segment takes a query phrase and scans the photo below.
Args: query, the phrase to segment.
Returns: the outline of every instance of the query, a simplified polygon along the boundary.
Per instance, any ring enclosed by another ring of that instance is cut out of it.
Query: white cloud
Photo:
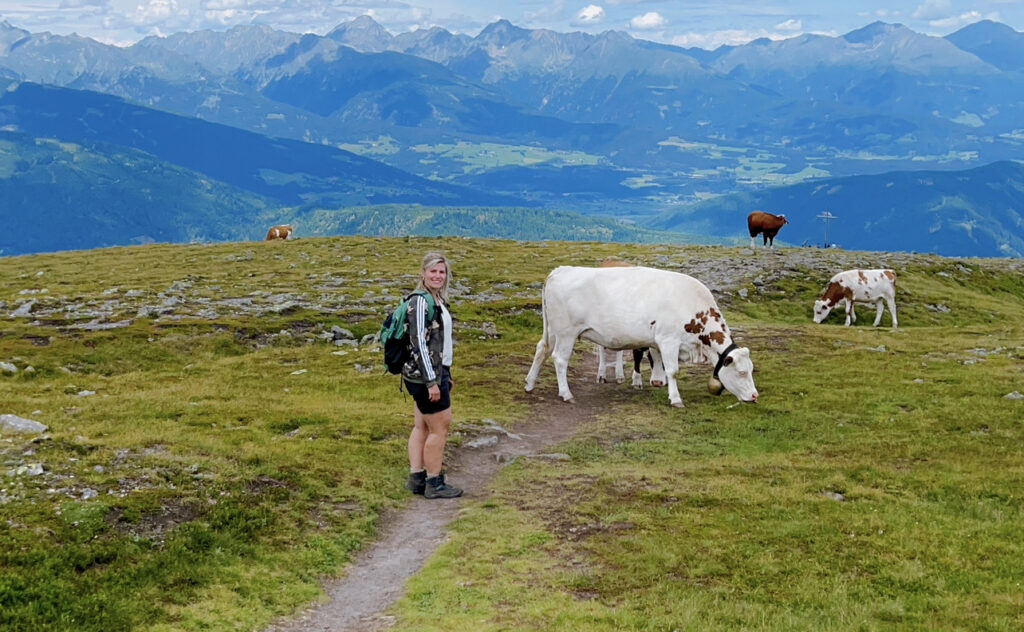
[[[665,19],[657,12],[650,12],[634,17],[630,22],[631,28],[638,30],[652,30],[664,27],[667,23]]]
[[[110,7],[110,0],[61,0],[58,9],[72,9],[95,8],[104,9]]]
[[[802,21],[797,19],[790,19],[776,25],[775,28],[777,31],[790,32],[798,32],[802,31]]]
[[[949,0],[926,0],[916,8],[912,15],[915,19],[924,20],[936,20],[949,17],[952,11],[952,7]]]
[[[579,11],[575,17],[575,22],[578,24],[596,24],[602,22],[605,17],[605,12],[603,8],[597,5],[588,5]]]
[[[134,23],[140,25],[153,25],[176,15],[180,15],[176,0],[149,0],[148,4],[139,4],[130,16],[130,20]]]
[[[986,19],[979,11],[970,11],[956,16],[951,16],[940,19],[931,20],[927,23],[933,28],[943,30],[954,30],[981,20]],[[995,17],[990,16],[987,18],[998,22],[998,15]]]
[[[765,38],[773,40],[780,40],[792,37],[791,33],[786,35],[762,30],[754,31],[736,29],[734,30],[725,30],[700,33],[688,33],[675,36],[670,43],[674,45],[686,48],[695,47],[711,50],[723,45],[737,46],[746,44],[756,39]]]

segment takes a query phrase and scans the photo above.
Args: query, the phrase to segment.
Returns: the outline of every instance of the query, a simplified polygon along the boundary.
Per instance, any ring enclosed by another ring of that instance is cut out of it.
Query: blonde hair
[[[420,278],[416,290],[422,290],[429,291],[424,282],[423,276],[426,271],[440,263],[444,263],[446,267],[446,272],[445,283],[438,291],[438,296],[447,303],[448,299],[449,287],[452,276],[452,270],[450,264],[443,254],[435,252],[428,252],[424,257],[421,267]]]

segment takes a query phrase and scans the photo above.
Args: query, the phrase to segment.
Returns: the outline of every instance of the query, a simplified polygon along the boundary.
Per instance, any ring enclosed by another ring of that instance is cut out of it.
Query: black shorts
[[[426,384],[412,382],[404,380],[405,387],[414,400],[419,411],[423,414],[434,414],[442,412],[451,407],[450,396],[450,390],[451,386],[450,377],[450,371],[448,367],[442,367],[440,377],[438,384],[441,396],[439,400],[435,402],[430,401],[429,394],[429,389]]]

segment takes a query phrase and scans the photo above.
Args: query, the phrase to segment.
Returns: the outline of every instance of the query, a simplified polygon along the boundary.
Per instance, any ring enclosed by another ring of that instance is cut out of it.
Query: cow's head
[[[738,347],[733,343],[726,348],[720,356],[713,375],[709,380],[708,387],[710,392],[715,395],[719,395],[726,389],[742,402],[756,403],[758,395],[753,379],[753,365],[747,348]]]
[[[833,308],[834,304],[829,301],[823,299],[815,300],[813,311],[813,319],[815,323],[821,323],[829,314]]]

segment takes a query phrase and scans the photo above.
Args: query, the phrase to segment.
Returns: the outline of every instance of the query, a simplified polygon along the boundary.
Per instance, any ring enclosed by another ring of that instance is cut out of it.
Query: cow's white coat
[[[892,328],[897,328],[898,324],[895,303],[895,271],[888,269],[877,269],[865,270],[855,269],[838,273],[831,278],[821,298],[814,302],[813,319],[815,323],[820,323],[826,318],[833,308],[842,303],[845,307],[846,318],[845,325],[849,326],[857,320],[854,308],[855,303],[875,304],[877,309],[873,326],[877,327],[881,321],[885,306],[888,306],[892,321]]]
[[[701,282],[685,274],[643,267],[590,268],[563,266],[552,271],[545,282],[542,298],[544,332],[537,346],[534,359],[526,379],[526,391],[533,391],[543,361],[550,355],[555,367],[560,397],[566,401],[574,400],[567,379],[568,362],[577,339],[583,339],[609,349],[629,349],[655,346],[661,353],[670,403],[675,406],[683,406],[675,377],[681,361],[714,364],[733,341],[712,294]],[[722,384],[741,401],[755,402],[758,396],[752,377],[753,367],[748,349],[737,347],[730,352],[718,376]]]

